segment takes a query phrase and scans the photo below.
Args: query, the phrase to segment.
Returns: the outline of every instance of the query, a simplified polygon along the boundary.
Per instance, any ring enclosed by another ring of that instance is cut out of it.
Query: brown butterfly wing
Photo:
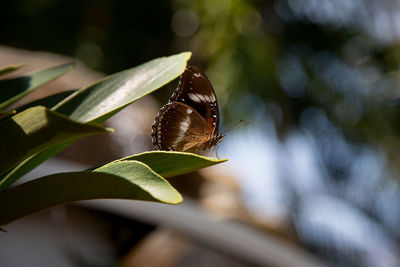
[[[195,66],[188,66],[180,79],[178,87],[170,98],[168,103],[178,102],[183,103],[191,107],[195,110],[206,120],[208,125],[212,128],[215,135],[218,134],[219,120],[219,111],[217,99],[213,87],[205,74]]]
[[[159,112],[152,127],[152,137],[154,146],[160,150],[168,150],[192,152],[202,150],[208,140],[211,138],[213,131],[209,126],[206,120],[195,110],[191,107],[185,104],[176,102],[166,104]]]

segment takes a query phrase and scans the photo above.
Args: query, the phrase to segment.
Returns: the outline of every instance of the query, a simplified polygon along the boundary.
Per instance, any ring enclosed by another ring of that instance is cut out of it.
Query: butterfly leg
[[[218,149],[219,149],[220,144],[219,142],[216,146],[216,158],[219,159],[218,153]]]
[[[212,155],[214,147],[211,147],[209,151],[209,157],[212,157]]]

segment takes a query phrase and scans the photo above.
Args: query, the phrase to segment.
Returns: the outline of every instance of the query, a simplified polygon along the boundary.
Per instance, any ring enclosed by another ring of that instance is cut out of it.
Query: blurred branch
[[[326,266],[314,258],[309,254],[290,244],[265,233],[235,222],[227,221],[218,221],[201,212],[194,204],[187,200],[180,206],[169,206],[150,203],[114,200],[97,200],[79,204],[87,207],[97,209],[135,220],[143,221],[147,223],[162,226],[166,226],[177,230],[185,234],[191,238],[206,245],[250,263],[262,266],[289,267],[295,266],[300,267],[319,267]]]

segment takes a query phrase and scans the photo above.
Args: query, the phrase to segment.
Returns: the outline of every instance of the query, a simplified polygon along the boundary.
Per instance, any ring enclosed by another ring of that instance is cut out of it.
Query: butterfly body
[[[219,114],[218,105],[214,90],[207,77],[196,66],[189,66],[181,76],[178,87],[170,98],[168,103],[161,108],[152,127],[152,137],[155,148],[162,150],[169,150],[189,152],[197,152],[211,148],[217,144],[222,140],[223,136],[218,133],[219,121]]]

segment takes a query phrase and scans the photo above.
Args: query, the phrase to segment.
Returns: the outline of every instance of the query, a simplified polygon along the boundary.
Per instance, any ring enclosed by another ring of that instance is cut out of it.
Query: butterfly
[[[161,150],[166,150],[190,152],[198,152],[212,148],[216,145],[223,139],[224,135],[218,133],[219,121],[219,111],[218,104],[214,90],[206,75],[195,66],[188,66],[180,78],[179,83],[177,88],[169,99],[168,103],[163,106],[159,111],[152,126],[152,141],[156,149]]]

